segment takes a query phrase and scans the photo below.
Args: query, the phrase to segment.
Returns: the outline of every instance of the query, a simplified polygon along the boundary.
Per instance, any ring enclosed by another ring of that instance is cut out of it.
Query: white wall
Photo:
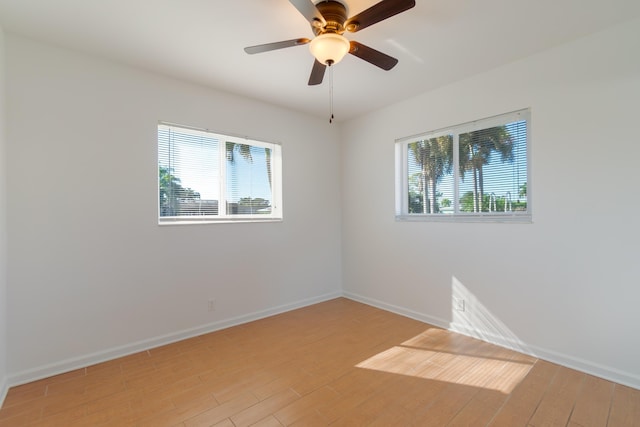
[[[2,27],[0,27],[0,405],[2,404],[8,388],[7,373],[7,305],[6,301],[7,285],[7,230],[6,213],[7,209],[6,196],[6,181],[5,132],[5,65],[4,54],[5,48],[4,33]]]
[[[336,129],[321,120],[46,45],[8,34],[6,39],[8,150],[9,298],[8,364],[11,383],[22,382],[135,350],[340,295],[341,283],[339,143]],[[284,221],[276,223],[157,226],[157,149],[156,124],[162,120],[283,143]],[[207,298],[216,298],[216,311],[207,312]]]
[[[640,200],[637,175],[640,144],[637,131],[640,90],[640,21],[634,21],[417,97],[354,120],[343,126],[343,285],[347,296],[504,344],[640,388],[640,265],[638,258]],[[532,109],[531,146],[533,224],[427,223],[394,221],[394,139],[527,107]],[[467,300],[467,312],[452,311],[451,300],[454,292]]]

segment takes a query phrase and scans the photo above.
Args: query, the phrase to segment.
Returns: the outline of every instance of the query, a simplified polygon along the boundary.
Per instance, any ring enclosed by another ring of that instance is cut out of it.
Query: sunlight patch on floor
[[[508,394],[525,378],[537,359],[528,355],[532,353],[510,328],[488,309],[486,305],[454,276],[451,285],[451,308],[452,312],[449,330],[432,327],[400,344],[375,355],[357,365],[361,368],[493,390]]]
[[[511,392],[515,387],[528,373],[534,362],[530,360],[509,360],[497,357],[462,354],[404,346],[395,346],[360,363],[356,367],[432,380],[441,381],[468,386],[490,389],[507,394]]]

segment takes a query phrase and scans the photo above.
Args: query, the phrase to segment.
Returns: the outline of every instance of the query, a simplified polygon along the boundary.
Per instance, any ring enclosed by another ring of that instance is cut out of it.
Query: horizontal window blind
[[[165,124],[158,124],[158,175],[159,197],[159,222],[164,223],[239,220],[266,220],[281,219],[280,185],[281,163],[281,150],[278,144],[251,140],[195,129]]]

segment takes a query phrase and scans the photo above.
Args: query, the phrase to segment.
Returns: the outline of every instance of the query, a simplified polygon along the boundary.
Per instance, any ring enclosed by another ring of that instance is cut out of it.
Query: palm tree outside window
[[[458,218],[493,220],[517,220],[530,221],[531,216],[529,196],[527,189],[529,180],[528,131],[530,116],[529,110],[519,111],[455,126],[396,141],[396,217],[401,220]]]

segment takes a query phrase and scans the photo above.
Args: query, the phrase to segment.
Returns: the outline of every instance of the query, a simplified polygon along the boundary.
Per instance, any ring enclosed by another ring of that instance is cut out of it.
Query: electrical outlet
[[[208,302],[208,311],[210,311],[210,312],[215,310],[215,299],[209,299]]]
[[[454,310],[464,312],[465,310],[465,299],[453,298],[453,306]]]

